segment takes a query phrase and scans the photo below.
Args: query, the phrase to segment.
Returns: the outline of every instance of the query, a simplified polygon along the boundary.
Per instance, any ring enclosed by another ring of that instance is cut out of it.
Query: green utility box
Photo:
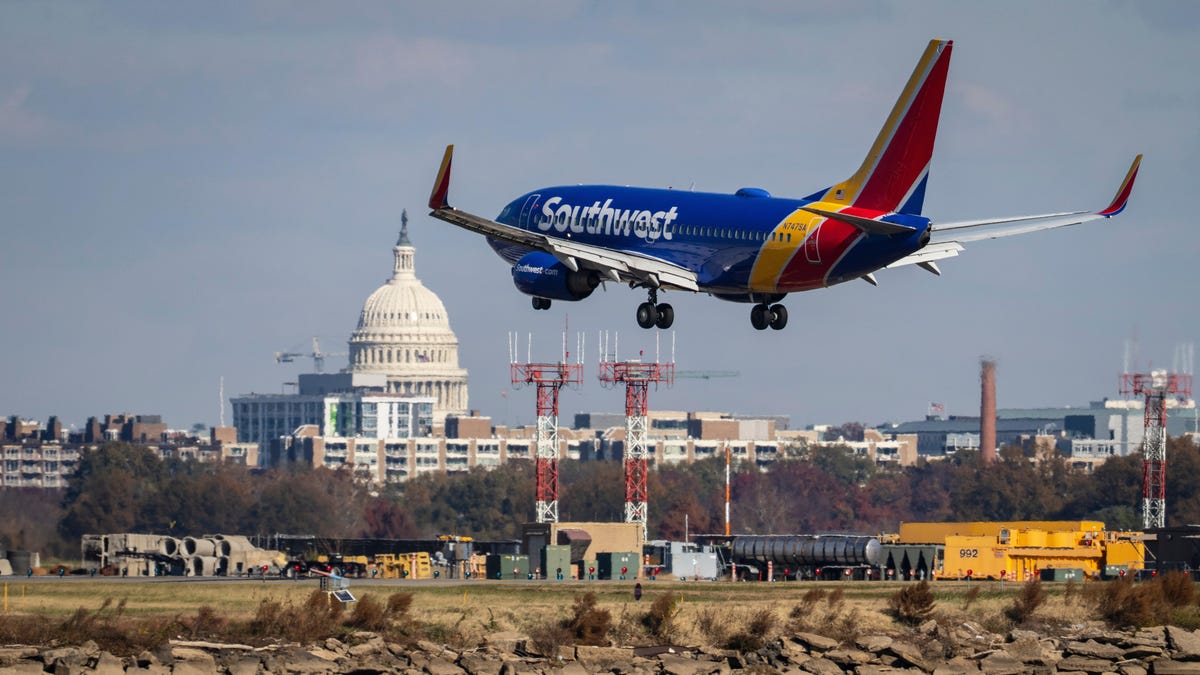
[[[557,580],[560,573],[563,580],[569,580],[572,576],[570,564],[570,545],[549,545],[542,548],[540,557],[541,561],[540,566],[543,577],[549,580]]]
[[[492,554],[487,556],[486,563],[487,579],[526,579],[531,570],[528,556]]]
[[[1078,568],[1049,568],[1040,570],[1040,576],[1042,581],[1050,581],[1061,582],[1070,581],[1081,582],[1085,580],[1085,574],[1083,570]]]
[[[578,578],[585,581],[599,579],[598,575],[595,571],[597,567],[597,561],[593,559],[589,560],[582,560],[577,564]]]
[[[1131,575],[1133,574],[1127,565],[1107,565],[1104,569],[1103,574],[1103,578],[1108,579],[1115,579]]]
[[[622,577],[627,580],[637,578],[641,567],[641,556],[635,552],[603,552],[597,554],[597,575],[599,579],[610,580],[618,580]]]

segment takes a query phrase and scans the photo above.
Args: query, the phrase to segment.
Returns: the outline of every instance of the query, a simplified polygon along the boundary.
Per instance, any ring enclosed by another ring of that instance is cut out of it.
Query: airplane
[[[827,287],[860,278],[877,286],[876,271],[914,265],[941,276],[936,261],[958,255],[967,243],[1078,224],[1121,214],[1129,198],[1143,155],[1137,155],[1111,203],[1103,209],[938,224],[921,214],[953,42],[936,39],[930,41],[860,168],[848,179],[799,199],[774,197],[762,188],[746,187],[729,194],[607,185],[555,186],[530,191],[509,202],[494,221],[449,206],[448,195],[454,145],[447,146],[429,201],[431,216],[485,236],[492,249],[510,265],[515,287],[531,297],[534,310],[548,310],[553,300],[580,301],[608,280],[647,290],[647,300],[637,306],[636,321],[643,328],[669,328],[675,319],[672,305],[659,302],[659,291],[703,292],[719,299],[752,304],[750,319],[754,330],[784,329],[789,318],[782,301],[787,294]]]

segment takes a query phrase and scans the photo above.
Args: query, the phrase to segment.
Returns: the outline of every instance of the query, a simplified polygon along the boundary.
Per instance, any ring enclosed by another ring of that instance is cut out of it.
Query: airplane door
[[[809,234],[804,244],[806,257],[808,262],[814,264],[820,264],[821,260],[818,240],[818,236],[822,226],[819,223]]]
[[[533,194],[528,197],[520,212],[518,224],[526,229],[531,230],[536,229],[537,222],[535,218],[536,209],[540,201],[540,194]]]

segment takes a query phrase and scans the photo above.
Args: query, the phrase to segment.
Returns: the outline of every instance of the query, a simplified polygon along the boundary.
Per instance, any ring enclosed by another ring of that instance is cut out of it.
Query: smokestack
[[[990,463],[996,460],[996,416],[995,361],[984,357],[981,361],[981,382],[980,447],[981,457],[984,463]]]

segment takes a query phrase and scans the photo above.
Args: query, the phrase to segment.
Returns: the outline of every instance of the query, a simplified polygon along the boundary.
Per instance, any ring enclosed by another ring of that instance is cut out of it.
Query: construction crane
[[[338,352],[334,353],[321,351],[318,337],[314,336],[312,339],[312,350],[310,353],[300,352],[275,352],[275,359],[277,363],[291,363],[297,358],[312,358],[315,370],[318,374],[323,372],[325,358],[330,357],[347,356],[346,352]]]
[[[684,370],[680,371],[676,371],[674,377],[677,379],[685,378],[690,379],[702,379],[707,380],[715,378],[740,377],[740,371],[716,370]]]

